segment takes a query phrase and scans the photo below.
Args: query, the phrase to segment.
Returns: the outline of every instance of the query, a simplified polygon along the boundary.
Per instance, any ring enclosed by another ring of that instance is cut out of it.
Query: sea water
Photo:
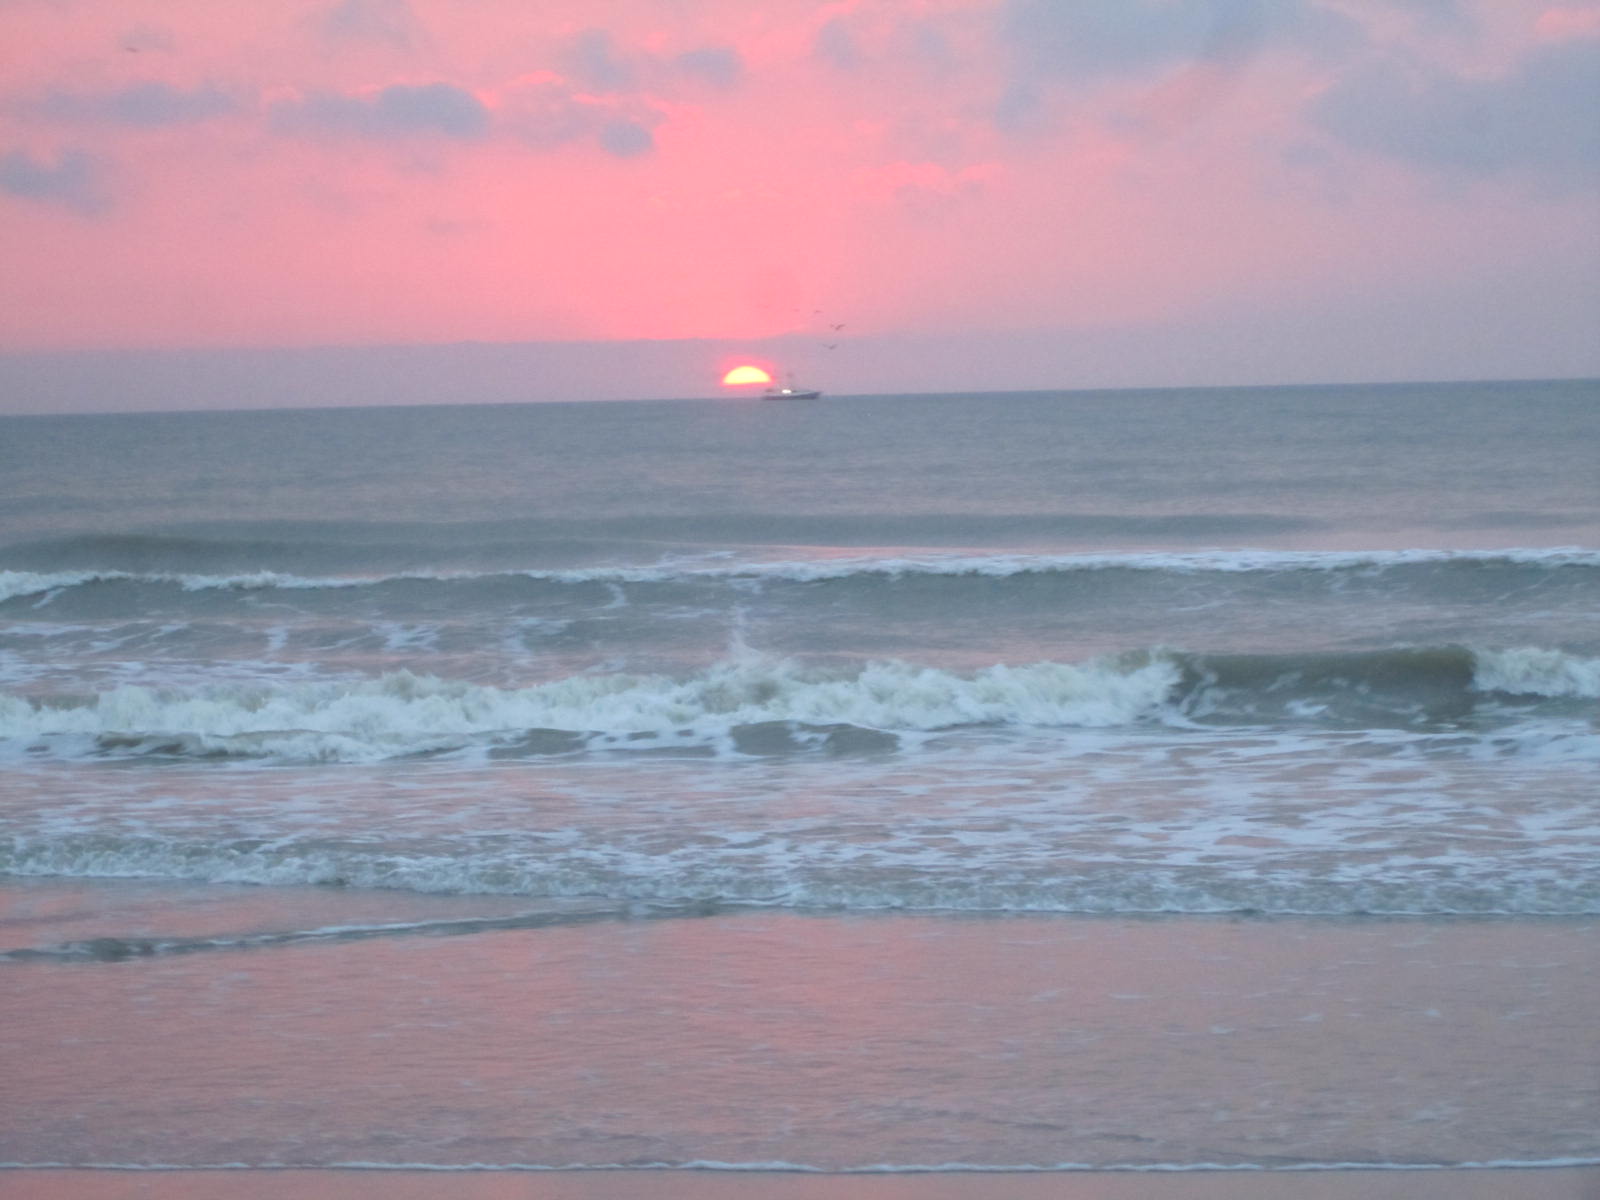
[[[16,418],[0,421],[0,986],[7,1001],[4,1162],[120,1165],[750,1166],[852,1169],[1397,1165],[1600,1161],[1592,995],[1600,943],[1600,384],[1556,382],[671,402]]]

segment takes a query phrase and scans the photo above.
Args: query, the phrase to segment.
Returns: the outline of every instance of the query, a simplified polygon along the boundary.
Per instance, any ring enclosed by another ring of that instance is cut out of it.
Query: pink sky
[[[1355,378],[1600,374],[1600,4],[1510,0],[291,0],[3,0],[0,20],[0,352],[693,339],[709,379],[751,346],[792,347],[840,388],[921,387],[915,345],[978,338],[995,360],[997,387],[1316,379],[1323,363],[1371,361]],[[1055,333],[1076,349],[1085,377],[1037,349]],[[629,393],[600,367],[591,394]]]

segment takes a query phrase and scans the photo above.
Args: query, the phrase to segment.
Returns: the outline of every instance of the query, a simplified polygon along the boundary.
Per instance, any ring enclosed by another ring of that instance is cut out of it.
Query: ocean
[[[1582,381],[383,408],[0,418],[0,1005],[0,1160],[8,1165],[780,1169],[826,1171],[1380,1168],[1600,1164],[1600,619],[1600,383]]]

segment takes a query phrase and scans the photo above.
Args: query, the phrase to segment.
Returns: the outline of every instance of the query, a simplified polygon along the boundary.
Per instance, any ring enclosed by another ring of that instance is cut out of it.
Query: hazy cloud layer
[[[1424,166],[1485,175],[1524,167],[1551,179],[1568,182],[1600,174],[1600,39],[1556,43],[1536,50],[1511,72],[1497,80],[1463,78],[1436,71],[1421,71],[1393,59],[1345,77],[1311,106],[1311,119],[1351,145]]]
[[[520,80],[497,96],[496,118],[500,128],[524,146],[544,152],[577,143],[590,143],[617,157],[629,158],[644,155],[654,148],[653,124],[659,119],[656,112],[635,98],[624,96],[594,96],[575,90],[568,80],[549,72]]]
[[[629,90],[635,85],[635,72],[633,66],[620,55],[610,33],[601,29],[589,29],[580,33],[573,39],[562,57],[562,63],[567,73],[580,87],[597,92],[617,92]]]
[[[1163,0],[1009,0],[1003,15],[1003,31],[1025,63],[1042,72],[1080,80],[1154,69],[1177,62],[1235,59],[1254,50],[1271,26],[1296,6],[1292,0],[1204,0],[1180,3]]]
[[[156,127],[196,123],[239,111],[241,107],[237,101],[219,88],[209,84],[187,90],[159,81],[146,80],[101,92],[54,89],[23,106],[25,110],[49,120],[68,122],[106,123],[137,127]]]
[[[1390,6],[1413,15],[1427,32],[1464,33],[1475,29],[1476,23],[1472,15],[1459,0],[1386,0]]]
[[[326,41],[335,47],[361,43],[382,45],[401,51],[415,49],[426,42],[420,23],[406,0],[344,0],[319,14],[316,23],[317,29]]]
[[[0,156],[0,191],[23,199],[61,207],[86,215],[94,215],[109,206],[102,180],[102,166],[94,156],[80,150],[65,151],[53,161],[39,159],[20,149]]]
[[[743,80],[744,60],[735,47],[721,43],[705,43],[669,56],[635,48],[626,48],[610,30],[590,27],[568,39],[553,65],[577,91],[592,94],[644,94],[670,88],[680,79],[687,78],[729,89]]]
[[[1054,130],[1057,116],[1107,86],[1130,84],[1150,88],[1205,72],[1210,81],[1198,90],[1220,95],[1223,82],[1268,55],[1287,49],[1308,62],[1339,64],[1366,50],[1370,41],[1361,24],[1340,10],[1309,0],[1072,0],[1007,0],[996,13],[998,37],[1008,54],[1006,81],[992,110],[993,124],[1003,132],[1037,134]],[[1115,119],[1126,127],[1126,112]]]
[[[427,134],[456,139],[478,139],[489,133],[490,115],[483,103],[469,91],[443,82],[419,85],[397,84],[369,93],[355,95],[328,91],[317,92],[295,100],[278,102],[273,109],[273,121],[282,132],[314,132],[382,139]]]
[[[862,57],[855,40],[847,24],[842,18],[834,17],[822,25],[814,38],[813,49],[814,56],[828,66],[841,71],[852,71],[861,65]]]
[[[501,133],[532,149],[551,150],[574,142],[590,141],[614,157],[633,158],[648,154],[656,146],[652,127],[658,115],[646,105],[627,97],[593,97],[576,90],[562,77],[545,73],[513,84],[494,98],[493,107],[470,91],[448,84],[396,85],[364,93],[317,92],[273,105],[271,122],[280,133],[362,137],[381,141],[431,136],[472,143]]]
[[[631,158],[646,154],[654,148],[654,137],[649,129],[635,122],[623,120],[609,122],[600,129],[599,139],[601,146],[609,153],[621,158]]]
[[[715,45],[697,48],[678,55],[675,61],[677,66],[688,75],[702,79],[718,87],[730,88],[739,82],[743,74],[743,60],[734,47]]]

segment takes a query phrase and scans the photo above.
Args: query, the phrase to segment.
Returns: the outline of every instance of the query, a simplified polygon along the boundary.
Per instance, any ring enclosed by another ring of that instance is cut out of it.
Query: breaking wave
[[[892,660],[848,670],[826,670],[746,652],[691,676],[583,674],[521,688],[497,688],[399,671],[368,680],[265,685],[217,685],[186,691],[127,686],[87,696],[26,697],[0,693],[0,746],[15,754],[246,758],[306,762],[365,762],[480,747],[495,758],[608,750],[685,750],[742,755],[879,752],[938,731],[961,727],[1110,728],[1155,723],[1433,729],[1481,716],[1487,706],[1522,711],[1543,705],[1568,716],[1571,702],[1600,699],[1600,660],[1539,648],[1485,650],[1437,646],[1363,653],[1208,655],[1152,650],[1075,663],[1000,664],[968,674]]]
[[[520,689],[501,689],[397,672],[370,681],[266,687],[215,687],[190,695],[127,686],[83,699],[42,702],[0,695],[0,739],[32,743],[89,738],[98,750],[200,756],[272,757],[304,761],[366,761],[484,744],[507,752],[556,753],[586,748],[694,747],[749,751],[873,746],[872,731],[916,732],[969,724],[1116,726],[1153,715],[1179,680],[1176,662],[1151,658],[1138,665],[1102,663],[994,667],[970,676],[902,663],[875,663],[847,675],[810,671],[788,662],[747,656],[684,679],[635,675],[581,675]]]

